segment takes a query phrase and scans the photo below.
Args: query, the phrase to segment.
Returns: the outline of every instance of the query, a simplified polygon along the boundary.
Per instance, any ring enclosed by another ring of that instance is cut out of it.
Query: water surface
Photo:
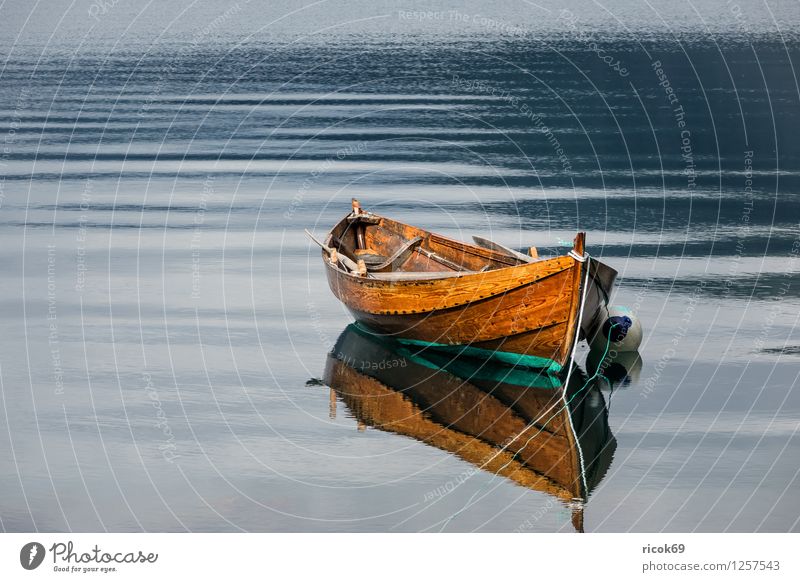
[[[331,390],[322,384],[328,354],[351,318],[328,290],[318,252],[302,234],[305,227],[321,235],[349,209],[351,196],[368,208],[465,241],[474,233],[517,247],[558,247],[586,229],[589,251],[621,272],[614,302],[634,308],[645,327],[641,369],[631,383],[601,392],[616,449],[582,511],[586,531],[797,531],[798,471],[800,260],[800,93],[794,67],[799,55],[797,7],[788,1],[741,8],[743,19],[725,3],[703,2],[652,9],[626,2],[609,11],[561,2],[500,8],[476,2],[442,7],[458,15],[426,18],[392,7],[329,2],[272,22],[298,6],[278,2],[265,13],[250,4],[173,3],[161,12],[121,3],[91,17],[92,3],[52,8],[4,5],[2,23],[0,201],[1,345],[0,524],[4,530],[219,531],[574,531],[573,506],[413,437],[371,427],[338,396],[338,413],[331,417]],[[586,348],[575,356],[585,372]]]

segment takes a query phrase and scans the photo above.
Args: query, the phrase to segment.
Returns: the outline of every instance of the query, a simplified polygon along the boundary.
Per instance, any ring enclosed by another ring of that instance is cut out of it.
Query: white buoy
[[[633,352],[639,348],[642,340],[642,328],[638,317],[628,308],[624,306],[613,306],[608,309],[608,314],[606,318],[589,342],[592,350],[602,353],[607,349],[622,352],[628,351]]]

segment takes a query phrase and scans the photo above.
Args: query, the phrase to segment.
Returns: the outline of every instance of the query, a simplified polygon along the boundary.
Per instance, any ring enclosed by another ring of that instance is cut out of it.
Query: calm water
[[[635,1],[607,11],[566,2],[493,8],[478,2],[443,4],[439,15],[421,16],[419,2],[402,9],[355,1],[311,6],[174,2],[159,12],[124,3],[57,2],[35,9],[17,1],[0,7],[0,141],[0,311],[3,333],[0,339],[0,526],[3,530],[334,531],[574,531],[574,506],[490,470],[478,471],[469,459],[400,431],[375,428],[357,402],[325,386],[325,362],[351,318],[328,290],[318,253],[302,234],[305,227],[322,234],[359,198],[363,206],[466,241],[474,232],[515,247],[557,247],[580,229],[588,230],[588,249],[621,272],[614,302],[634,308],[644,325],[643,365],[629,384],[592,392],[616,444],[601,470],[596,468],[583,514],[586,531],[798,531],[800,373],[800,90],[793,66],[800,56],[800,12],[792,1],[756,8],[720,2],[679,3],[656,14]],[[587,349],[576,355],[583,374]]]

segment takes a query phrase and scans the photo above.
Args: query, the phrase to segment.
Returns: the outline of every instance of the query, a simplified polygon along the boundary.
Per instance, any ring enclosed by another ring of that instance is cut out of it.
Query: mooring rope
[[[585,255],[580,255],[573,249],[572,249],[568,252],[568,256],[572,257],[572,258],[581,263],[583,263],[587,261],[589,257],[588,253],[583,254]]]

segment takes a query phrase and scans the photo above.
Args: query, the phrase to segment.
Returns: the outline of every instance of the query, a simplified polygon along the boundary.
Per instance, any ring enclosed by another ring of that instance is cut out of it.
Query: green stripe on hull
[[[532,388],[552,389],[562,387],[562,382],[560,376],[552,373],[545,369],[534,369],[522,366],[508,365],[495,359],[487,359],[465,356],[461,354],[455,356],[451,353],[434,348],[425,349],[424,357],[417,354],[411,354],[409,359],[435,370],[444,370],[460,378],[468,381],[481,380]],[[413,348],[409,347],[402,350],[410,352]]]
[[[552,359],[529,355],[479,348],[467,345],[454,345],[442,344],[420,340],[398,338],[397,341],[404,344],[426,347],[453,354],[495,360],[511,366],[519,366],[543,370],[551,374],[558,374],[563,367]]]

